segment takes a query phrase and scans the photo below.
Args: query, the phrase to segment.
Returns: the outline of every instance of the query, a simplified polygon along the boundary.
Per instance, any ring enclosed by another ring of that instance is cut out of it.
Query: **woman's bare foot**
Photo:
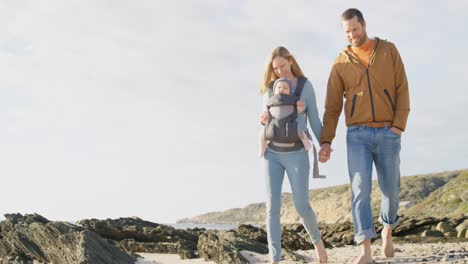
[[[392,231],[390,228],[386,227],[384,227],[381,234],[382,236],[382,256],[385,258],[389,258],[394,257],[394,250],[392,236]]]
[[[328,263],[328,256],[324,245],[322,240],[320,240],[320,242],[316,244],[315,245],[315,251],[318,259],[320,263]]]

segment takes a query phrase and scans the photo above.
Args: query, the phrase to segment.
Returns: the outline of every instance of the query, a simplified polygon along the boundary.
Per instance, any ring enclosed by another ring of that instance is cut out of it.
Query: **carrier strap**
[[[300,100],[300,97],[307,79],[306,77],[298,77],[296,88],[294,95],[298,97]],[[275,81],[271,81],[269,87],[268,92],[268,96],[270,97],[274,95],[273,86],[273,85]]]

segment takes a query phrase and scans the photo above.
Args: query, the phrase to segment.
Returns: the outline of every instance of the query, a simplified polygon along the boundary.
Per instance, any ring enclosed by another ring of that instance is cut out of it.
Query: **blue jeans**
[[[393,229],[398,223],[398,215],[400,184],[400,160],[399,155],[401,147],[401,136],[396,134],[391,131],[390,127],[380,128],[371,128],[363,126],[349,126],[347,132],[347,147],[348,167],[352,193],[352,211],[355,234],[354,240],[358,244],[366,240],[376,237],[371,208],[372,172],[372,166],[374,162],[377,171],[379,187],[382,193],[382,199],[379,220],[383,225]]]
[[[280,221],[282,185],[285,171],[286,171],[291,186],[295,208],[302,221],[302,222],[314,245],[320,241],[320,234],[315,214],[310,205],[309,200],[309,169],[310,169],[308,152],[303,149],[297,151],[285,152],[277,152],[267,148],[265,155],[267,198],[267,231],[270,256],[272,261],[280,261],[281,255],[281,226]]]

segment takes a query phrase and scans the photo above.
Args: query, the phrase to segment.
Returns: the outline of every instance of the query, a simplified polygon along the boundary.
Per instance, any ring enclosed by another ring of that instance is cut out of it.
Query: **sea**
[[[235,223],[227,224],[207,224],[187,223],[167,223],[169,224],[165,224],[173,227],[177,229],[183,229],[204,228],[207,230],[228,230],[235,229],[237,228],[239,224]],[[251,226],[260,227],[260,225],[256,225],[254,224]]]

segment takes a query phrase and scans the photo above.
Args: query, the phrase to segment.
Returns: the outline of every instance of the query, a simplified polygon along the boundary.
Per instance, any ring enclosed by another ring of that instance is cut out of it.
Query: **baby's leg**
[[[265,139],[265,132],[263,128],[260,132],[259,136],[260,140],[260,149],[259,156],[262,157],[264,156],[266,149],[267,145],[267,141]]]
[[[307,136],[303,130],[299,129],[299,126],[298,128],[298,135],[300,138],[303,144],[305,149],[308,151],[310,150],[312,146],[310,141],[309,140]]]

